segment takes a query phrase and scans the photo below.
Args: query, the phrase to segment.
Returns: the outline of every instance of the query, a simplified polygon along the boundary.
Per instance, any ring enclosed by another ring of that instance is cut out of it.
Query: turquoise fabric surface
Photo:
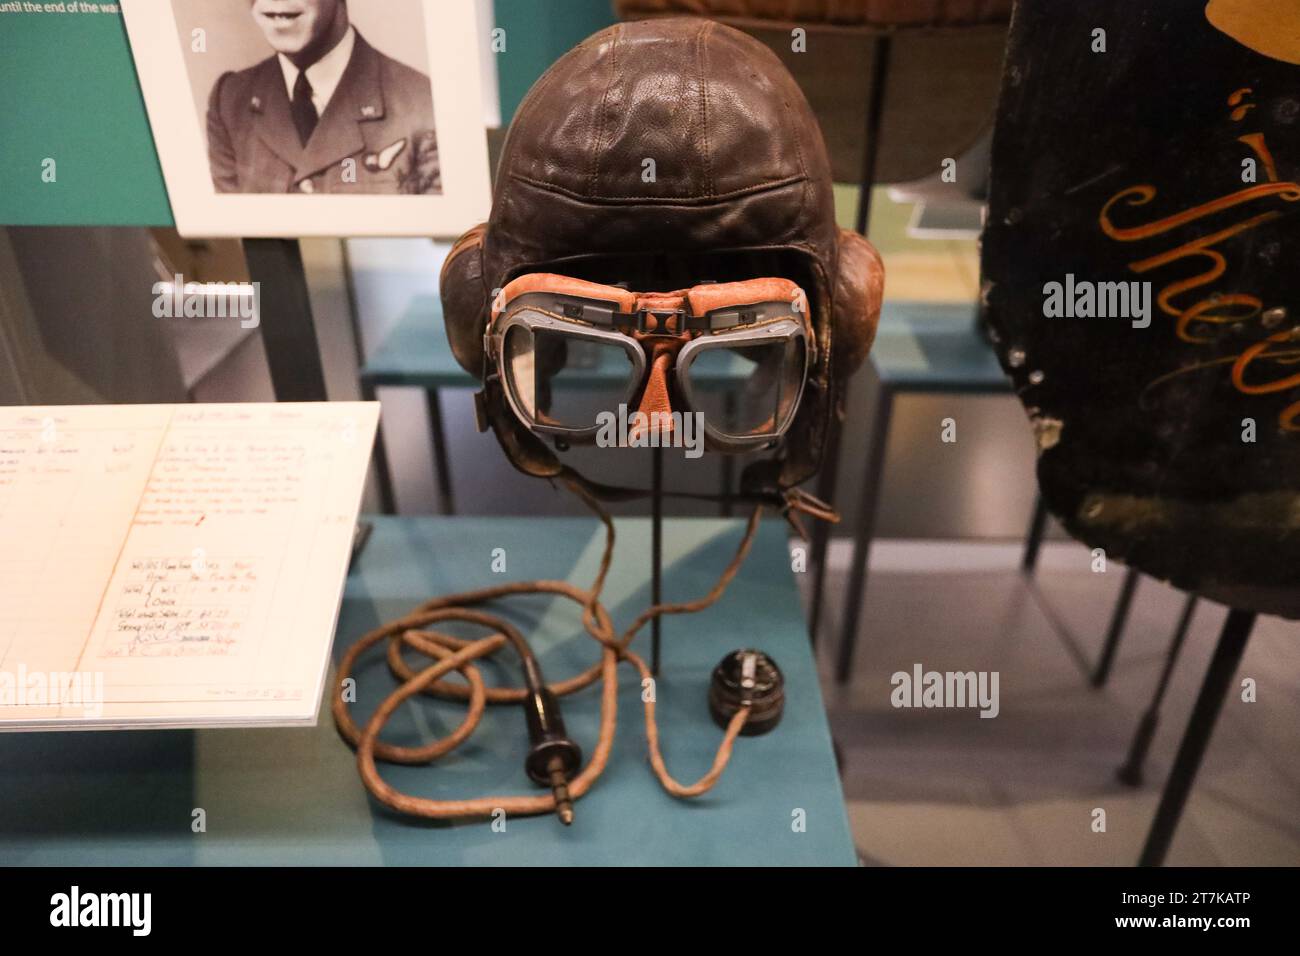
[[[552,817],[514,818],[498,833],[487,823],[434,824],[398,817],[370,799],[357,776],[353,754],[338,738],[326,709],[316,729],[0,734],[0,864],[250,864],[853,865],[855,856],[782,523],[766,521],[747,562],[720,603],[704,612],[665,620],[663,662],[657,693],[661,738],[669,771],[686,783],[707,771],[721,734],[708,715],[705,695],[711,669],[726,652],[744,645],[772,654],[787,676],[787,709],[782,723],[767,736],[741,739],[718,786],[703,798],[681,802],[663,792],[647,764],[639,680],[631,667],[620,668],[620,724],[605,775],[577,805],[576,824],[566,829]],[[597,522],[587,519],[381,518],[348,580],[333,659],[366,630],[435,595],[509,581],[558,576],[586,586],[593,575],[603,542]],[[431,767],[385,767],[386,779],[402,789],[436,798],[531,792],[522,768],[527,740],[519,707],[492,707],[469,742]],[[705,592],[733,553],[744,526],[739,520],[677,519],[665,523],[664,597],[686,600]],[[530,597],[503,605],[535,644],[548,680],[562,679],[597,659],[597,645],[581,631],[577,607],[570,602]],[[605,599],[617,623],[627,625],[648,602],[649,520],[619,520],[619,544]],[[408,743],[443,735],[459,724],[464,708],[432,700],[402,707],[385,738]],[[563,701],[567,729],[589,755],[596,736],[598,693],[594,687]],[[363,717],[393,685],[378,650],[360,668],[358,715]],[[519,682],[516,662],[503,651],[502,666],[485,666],[487,680]],[[195,808],[206,811],[206,833],[190,830]],[[495,548],[505,551],[506,573],[490,571]],[[648,628],[635,647],[649,655]]]
[[[999,393],[1010,391],[1010,384],[992,348],[975,324],[976,305],[887,300],[884,304],[876,339],[869,358],[883,381],[899,389],[941,392]]]
[[[414,297],[383,340],[360,370],[359,377],[362,382],[375,386],[406,386],[430,388],[453,387],[468,388],[477,387],[477,379],[462,369],[453,356],[447,339],[441,305],[436,296],[423,295]]]

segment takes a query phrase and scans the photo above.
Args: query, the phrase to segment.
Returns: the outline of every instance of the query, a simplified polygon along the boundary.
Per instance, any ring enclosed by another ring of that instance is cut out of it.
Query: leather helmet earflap
[[[839,229],[837,276],[832,300],[833,340],[832,375],[841,384],[861,366],[874,342],[883,300],[884,284],[884,269],[880,254],[866,238],[852,230]]]
[[[483,339],[488,317],[490,294],[483,275],[482,246],[488,223],[480,223],[466,232],[455,242],[442,265],[439,283],[446,334],[454,357],[463,368],[481,382],[484,376],[484,350]]]
[[[552,478],[562,473],[563,465],[548,446],[506,410],[508,406],[499,382],[488,380],[484,344],[484,338],[490,314],[493,290],[489,289],[483,271],[482,248],[488,223],[480,223],[463,234],[453,245],[442,265],[439,282],[445,329],[453,355],[461,367],[486,385],[481,398],[480,430],[492,430],[511,463],[520,471],[533,477]]]

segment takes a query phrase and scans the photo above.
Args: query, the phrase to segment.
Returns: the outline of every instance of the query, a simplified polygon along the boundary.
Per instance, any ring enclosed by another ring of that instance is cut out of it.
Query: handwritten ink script
[[[102,705],[91,714],[40,694],[8,705],[0,698],[0,724],[55,729],[97,721],[100,726],[227,726],[311,723],[317,711],[378,414],[375,403],[305,403],[24,407],[0,407],[0,646],[0,673],[93,673],[103,686]]]
[[[238,651],[259,581],[254,558],[133,558],[130,564],[114,613],[111,636],[102,653],[107,657],[139,656],[226,656]]]

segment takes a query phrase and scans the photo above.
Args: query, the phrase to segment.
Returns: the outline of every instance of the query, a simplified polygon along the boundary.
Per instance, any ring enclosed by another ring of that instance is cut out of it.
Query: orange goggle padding
[[[716,311],[774,302],[790,302],[792,311],[806,317],[808,312],[807,297],[799,285],[785,278],[765,277],[733,282],[701,284],[685,289],[668,292],[643,293],[552,273],[526,273],[509,282],[492,302],[493,324],[513,299],[529,293],[557,294],[611,303],[619,314],[633,316],[639,313],[653,314],[682,312],[687,318],[701,319]],[[662,332],[683,332],[682,328],[657,329]]]

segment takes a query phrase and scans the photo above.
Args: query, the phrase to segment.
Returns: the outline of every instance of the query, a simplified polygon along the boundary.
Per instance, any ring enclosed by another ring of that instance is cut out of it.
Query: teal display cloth
[[[904,391],[963,393],[1010,393],[1011,386],[992,348],[976,325],[974,305],[889,300],[885,302],[870,358],[882,382],[892,388]]]
[[[647,763],[640,679],[631,666],[621,666],[618,729],[609,766],[577,806],[575,824],[567,829],[552,816],[506,818],[503,831],[487,821],[444,825],[398,816],[369,797],[325,707],[315,728],[0,734],[0,864],[171,865],[853,865],[856,859],[783,524],[775,519],[762,524],[752,552],[720,602],[704,612],[664,619],[662,671],[656,686],[662,746],[670,773],[688,784],[708,770],[722,733],[707,714],[706,695],[711,668],[729,651],[742,647],[762,648],[786,674],[786,712],[780,725],[766,736],[741,738],[718,786],[701,798],[680,801],[664,793]],[[374,517],[372,535],[348,577],[334,646],[334,660],[363,633],[431,597],[508,581],[557,576],[586,587],[595,572],[604,537],[597,521],[583,518]],[[431,766],[382,766],[387,780],[403,790],[436,799],[536,792],[522,770],[528,740],[519,706],[493,706],[468,742]],[[706,593],[736,549],[744,523],[735,519],[672,519],[665,521],[663,592],[668,601],[686,600]],[[531,640],[549,681],[557,681],[598,660],[598,646],[582,631],[576,603],[530,595],[500,604]],[[615,562],[603,595],[616,623],[625,626],[649,603],[649,520],[619,519]],[[401,706],[384,739],[411,744],[449,733],[462,719],[463,705],[423,699]],[[599,689],[595,686],[562,700],[568,730],[589,756],[596,739]],[[357,714],[362,719],[395,684],[377,649],[359,667]],[[483,668],[487,681],[519,684],[518,665],[507,648]],[[649,657],[648,626],[633,647]],[[192,829],[200,808],[207,831]]]

